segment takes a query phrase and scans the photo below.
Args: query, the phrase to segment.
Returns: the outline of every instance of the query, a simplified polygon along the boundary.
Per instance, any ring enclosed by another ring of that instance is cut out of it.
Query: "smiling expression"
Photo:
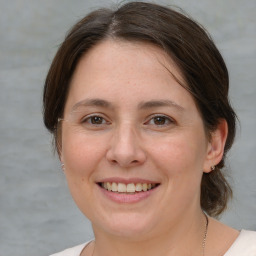
[[[106,40],[97,45],[82,57],[74,73],[64,112],[64,121],[62,122],[61,149],[61,159],[65,165],[65,173],[72,196],[80,209],[92,222],[94,228],[116,235],[131,236],[156,233],[173,226],[180,217],[200,211],[200,182],[204,170],[209,169],[210,164],[208,157],[211,146],[207,139],[200,114],[190,93],[178,83],[177,79],[184,83],[181,73],[172,61],[160,48],[144,43],[132,43],[120,41]]]

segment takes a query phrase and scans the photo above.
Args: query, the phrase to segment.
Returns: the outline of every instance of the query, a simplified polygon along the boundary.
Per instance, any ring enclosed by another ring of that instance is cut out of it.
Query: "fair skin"
[[[163,51],[152,45],[139,43],[131,43],[120,41],[106,40],[97,45],[81,58],[74,74],[64,111],[64,121],[62,125],[60,156],[65,166],[65,172],[70,191],[80,210],[91,220],[95,236],[95,242],[84,249],[82,255],[98,255],[135,255],[160,255],[164,256],[179,255],[202,255],[202,242],[205,229],[205,219],[200,206],[200,183],[203,172],[207,172],[221,160],[227,134],[227,126],[225,121],[221,121],[216,131],[212,133],[211,140],[206,136],[203,121],[192,97],[174,78],[171,73],[185,85],[182,75],[170,58],[165,55]],[[209,239],[207,245],[214,241],[212,234],[216,229],[222,234],[226,230],[226,244],[217,241],[221,250],[227,249],[235,238],[236,232],[211,220],[209,227]],[[108,183],[113,186],[113,182],[131,186],[145,183],[147,192],[114,192],[102,187]]]

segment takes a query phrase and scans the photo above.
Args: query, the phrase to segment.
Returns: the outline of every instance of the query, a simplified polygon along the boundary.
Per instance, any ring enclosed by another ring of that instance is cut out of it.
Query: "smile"
[[[106,190],[113,192],[120,193],[127,193],[131,194],[141,192],[145,192],[153,189],[160,184],[154,183],[131,183],[127,184],[114,182],[103,182],[98,184]]]

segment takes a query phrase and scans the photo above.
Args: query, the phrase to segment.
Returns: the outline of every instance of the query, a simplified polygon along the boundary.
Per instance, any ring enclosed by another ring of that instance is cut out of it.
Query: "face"
[[[183,81],[181,73],[169,57],[165,55],[163,51],[154,46],[145,44],[114,41],[109,40],[101,43],[88,52],[79,62],[71,82],[71,86],[65,107],[62,125],[62,137],[61,159],[65,165],[65,173],[72,196],[80,209],[92,222],[94,230],[125,237],[140,237],[154,235],[158,232],[164,232],[174,225],[181,218],[200,212],[200,184],[203,171],[210,168],[208,156],[211,146],[206,137],[200,114],[191,95],[176,80]]]

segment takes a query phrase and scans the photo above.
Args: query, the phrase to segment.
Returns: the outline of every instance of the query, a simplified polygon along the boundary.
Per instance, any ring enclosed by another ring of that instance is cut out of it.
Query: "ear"
[[[220,119],[217,127],[215,131],[211,132],[211,136],[210,140],[208,144],[207,154],[206,159],[204,165],[204,173],[208,173],[212,171],[212,167],[216,166],[222,159],[224,151],[224,149],[228,133],[228,127],[227,123],[225,119]]]
[[[59,159],[61,163],[64,163],[64,160],[62,152],[62,146],[59,144],[57,144],[57,151]]]
[[[64,160],[62,154],[61,150],[60,152],[58,148],[58,154],[61,165],[62,170],[64,173],[65,169]]]
[[[56,150],[58,154],[59,159],[63,164],[62,149],[62,126],[58,123],[55,130],[54,134],[55,146],[55,150]]]

